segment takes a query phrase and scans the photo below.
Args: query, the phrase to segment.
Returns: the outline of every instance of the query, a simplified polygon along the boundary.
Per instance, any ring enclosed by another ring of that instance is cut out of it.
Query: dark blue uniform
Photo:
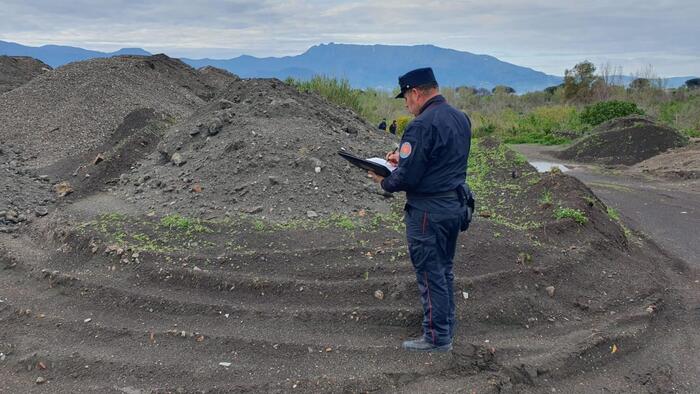
[[[420,113],[408,126],[404,132],[399,150],[399,166],[392,174],[384,179],[381,184],[384,190],[391,192],[405,191],[407,195],[405,220],[409,253],[415,270],[424,311],[423,328],[424,339],[433,345],[440,346],[451,343],[455,322],[455,310],[452,267],[457,237],[466,217],[465,213],[467,209],[464,198],[467,189],[465,183],[471,136],[471,125],[467,116],[447,103],[443,96],[439,95],[427,101],[421,109]]]

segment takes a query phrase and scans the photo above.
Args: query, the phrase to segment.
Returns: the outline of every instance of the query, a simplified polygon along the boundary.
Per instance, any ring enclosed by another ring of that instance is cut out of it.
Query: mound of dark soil
[[[122,177],[122,185],[114,190],[130,200],[151,208],[167,206],[169,210],[190,216],[204,214],[221,215],[240,212],[276,219],[327,217],[334,213],[347,213],[361,209],[386,210],[386,195],[360,170],[352,167],[335,153],[342,147],[362,155],[383,156],[397,141],[387,134],[376,132],[373,127],[351,111],[334,105],[314,94],[302,93],[276,79],[238,80],[230,84],[217,99],[201,108],[190,117],[169,128],[153,154],[133,171]]]
[[[655,121],[651,118],[646,116],[640,115],[629,115],[631,116],[618,117],[602,123],[595,127],[594,132],[604,132],[624,128],[643,125],[654,125]]]
[[[106,182],[130,170],[131,166],[154,150],[166,128],[201,107],[229,82],[239,80],[233,74],[211,68],[197,71],[181,62],[161,55],[146,57],[128,56],[74,63],[37,77],[25,85],[4,94],[0,98],[0,169],[4,171],[0,179],[0,211],[12,211],[31,219],[37,210],[42,214],[58,195],[51,190],[59,182],[68,181],[70,191],[79,196],[105,186]],[[98,168],[94,166],[104,161]]]
[[[655,123],[644,117],[633,116],[613,120],[600,125],[593,133],[582,138],[569,147],[558,154],[561,159],[588,162],[596,162],[606,164],[618,164],[631,165],[652,157],[671,148],[687,145],[687,138],[677,131],[669,127]]]
[[[234,74],[230,73],[229,71],[210,66],[206,66],[196,70],[200,76],[201,80],[209,86],[213,87],[217,92],[222,90],[228,86],[232,82],[241,80],[240,78]]]
[[[206,79],[195,70],[180,61],[161,55],[147,57],[126,56],[72,63],[37,77],[25,85],[0,96],[0,140],[7,141],[22,149],[29,167],[45,167],[59,160],[79,155],[105,143],[130,112],[143,108],[150,108],[168,118],[174,120],[190,115],[216,93],[216,87],[208,84]]]
[[[21,56],[8,56],[0,55],[0,94],[16,88],[26,83],[35,77],[43,73],[52,69],[50,66],[34,58]]]

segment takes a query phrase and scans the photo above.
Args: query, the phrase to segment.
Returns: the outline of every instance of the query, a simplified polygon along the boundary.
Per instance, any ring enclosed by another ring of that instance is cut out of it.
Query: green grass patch
[[[189,234],[194,233],[201,233],[210,231],[211,230],[201,224],[201,221],[197,219],[193,219],[184,217],[178,214],[171,214],[164,217],[160,220],[160,224],[165,227],[169,229],[176,229],[184,231]]]
[[[551,191],[547,190],[545,190],[542,195],[539,201],[542,205],[547,206],[551,206],[552,204],[552,196]]]
[[[611,220],[618,222],[620,221],[620,215],[618,211],[611,207],[608,207],[607,209],[607,213]]]
[[[555,211],[553,215],[555,219],[559,220],[567,218],[573,219],[577,224],[583,225],[587,223],[588,219],[584,212],[580,210],[571,208],[558,207]]]

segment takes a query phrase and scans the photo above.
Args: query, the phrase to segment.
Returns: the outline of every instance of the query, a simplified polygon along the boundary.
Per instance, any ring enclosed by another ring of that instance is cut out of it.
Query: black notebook
[[[386,160],[376,157],[367,159],[361,158],[354,155],[348,152],[342,150],[337,153],[352,164],[360,168],[368,171],[372,171],[379,176],[386,177],[388,176],[397,168],[390,165]]]

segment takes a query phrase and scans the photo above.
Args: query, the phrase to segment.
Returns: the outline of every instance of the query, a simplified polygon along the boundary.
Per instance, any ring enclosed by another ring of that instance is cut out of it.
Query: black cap
[[[430,84],[432,83],[437,84],[432,68],[428,67],[425,68],[421,68],[410,71],[398,78],[400,90],[402,91],[394,98],[403,98],[405,92],[415,87]]]

